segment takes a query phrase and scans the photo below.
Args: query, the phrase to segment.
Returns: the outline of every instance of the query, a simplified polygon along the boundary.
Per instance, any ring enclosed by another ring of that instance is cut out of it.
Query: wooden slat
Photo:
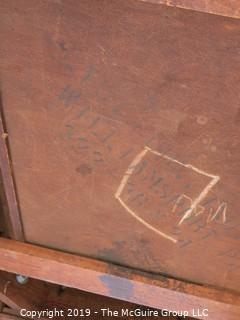
[[[38,304],[37,308],[32,309],[32,307],[28,308],[28,310],[36,310],[40,311],[49,310],[63,310],[62,314],[61,319],[69,319],[69,309],[90,309],[91,313],[91,320],[99,320],[102,316],[103,312],[101,309],[109,308],[111,310],[117,311],[120,316],[123,310],[133,311],[137,309],[145,310],[145,307],[114,299],[70,288],[62,288],[58,285],[54,285],[41,281],[37,280],[29,279],[29,283],[19,287],[19,291],[18,298],[21,293],[24,297],[29,291],[29,287],[33,287],[33,283],[36,282],[46,286],[48,292],[45,296],[38,299]],[[11,308],[5,307],[0,311],[0,313],[15,316],[19,316],[19,310],[9,309]],[[123,318],[126,320],[132,320],[139,319],[138,316],[127,316]],[[43,292],[42,291],[40,286],[39,290],[36,286],[35,294],[39,297],[39,293]],[[166,320],[176,320],[176,317],[167,317],[167,316],[163,318]],[[13,273],[8,275],[14,279]],[[79,316],[73,317],[73,318],[79,319]],[[1,272],[4,274],[8,277],[7,273]],[[24,307],[22,304],[22,308],[26,308],[26,304]],[[49,317],[45,319],[49,319]]]
[[[22,225],[18,205],[15,189],[13,177],[8,150],[7,143],[7,134],[4,129],[3,120],[0,116],[0,169],[2,174],[2,178],[6,197],[8,205],[8,212],[9,224],[10,228],[9,232],[12,238],[16,240],[24,240]],[[0,101],[0,107],[2,104],[0,99]]]
[[[1,313],[0,314],[3,318],[3,316],[8,316],[7,320],[8,319],[28,319],[30,318],[22,317],[20,316],[19,311],[19,310],[12,309],[8,307],[4,307]],[[0,319],[1,320],[1,316]],[[40,320],[42,320],[41,318]]]
[[[8,308],[10,307],[5,306],[2,310],[0,314],[8,315],[17,317],[21,316],[19,314],[19,311],[14,309]]]
[[[13,315],[3,314],[5,313],[0,313],[0,320],[17,320],[24,319]]]
[[[193,316],[192,310],[197,308],[204,309],[208,309],[209,316],[208,320],[214,319],[223,320],[238,320],[240,316],[240,297],[235,294],[198,285],[186,283],[181,281],[166,278],[111,265],[98,261],[35,246],[6,239],[0,238],[0,269],[14,273],[18,273],[35,278],[103,295],[160,309],[179,310],[188,310],[189,316]],[[201,315],[196,318],[205,319]]]
[[[146,307],[133,304],[127,302],[109,298],[94,294],[85,292],[71,288],[67,288],[61,291],[61,293],[57,290],[51,290],[47,300],[42,308],[52,310],[55,306],[59,310],[64,310],[64,319],[69,319],[67,309],[90,309],[91,313],[91,320],[98,320],[104,317],[102,309],[108,308],[113,311],[117,311],[118,315],[122,315],[122,310],[126,310],[133,311],[137,309],[145,310]],[[143,319],[141,320],[154,319],[149,317],[141,317],[129,315],[129,316],[124,317],[124,320],[136,320]],[[176,320],[176,317],[166,316],[163,320]],[[191,320],[192,318],[187,317],[186,320]]]

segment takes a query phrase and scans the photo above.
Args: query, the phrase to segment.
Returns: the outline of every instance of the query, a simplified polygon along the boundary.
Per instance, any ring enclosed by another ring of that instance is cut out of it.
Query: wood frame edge
[[[15,184],[14,182],[13,171],[10,160],[10,155],[7,141],[8,135],[4,127],[2,104],[2,98],[0,95],[0,164],[1,176],[3,184],[4,191],[8,208],[7,224],[10,228],[9,232],[11,237],[16,240],[23,241],[24,239],[24,233],[20,213]]]
[[[150,274],[123,267],[115,266],[104,262],[37,246],[8,239],[0,238],[0,270],[24,275],[33,278],[106,296],[158,309],[177,310],[187,311],[189,316],[197,316],[193,311],[200,308],[208,310],[208,320],[212,319],[225,320],[238,320],[240,316],[240,298],[239,294],[217,289]],[[205,319],[204,315],[198,315],[197,319]]]

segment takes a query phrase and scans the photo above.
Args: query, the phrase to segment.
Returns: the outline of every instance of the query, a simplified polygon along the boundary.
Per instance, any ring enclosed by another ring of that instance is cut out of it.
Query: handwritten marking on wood
[[[146,227],[164,238],[173,242],[177,244],[178,240],[170,235],[163,232],[157,228],[147,222],[142,218],[133,210],[122,200],[121,195],[124,189],[127,185],[129,179],[134,172],[136,168],[143,160],[147,153],[150,152],[156,155],[185,167],[207,177],[211,177],[211,180],[204,189],[203,189],[195,200],[193,200],[189,197],[183,194],[177,200],[173,209],[175,212],[176,207],[180,200],[184,197],[190,200],[191,204],[183,216],[178,224],[179,226],[186,220],[193,216],[199,215],[204,211],[204,207],[200,205],[201,201],[206,197],[209,192],[220,179],[220,177],[209,173],[199,169],[189,164],[185,164],[175,159],[170,157],[165,154],[153,150],[146,145],[143,150],[135,157],[126,171],[116,192],[115,197],[120,203],[134,218],[140,222]],[[226,210],[227,208],[224,202],[211,217],[211,221],[214,220],[221,210],[223,212],[223,221],[226,221]],[[200,208],[200,211],[197,209]]]
[[[192,205],[193,201],[192,198],[184,194],[183,194],[181,195],[180,195],[176,201],[172,210],[172,212],[175,212],[178,206],[183,199],[187,199]],[[205,208],[203,206],[199,205],[197,205],[194,210],[194,212],[193,210],[195,216],[197,216],[204,212]]]
[[[222,212],[223,222],[224,224],[226,221],[227,204],[226,202],[222,202],[224,203],[221,203],[214,214],[209,217],[209,221],[212,221],[218,217],[218,214],[219,216]]]
[[[200,203],[206,196],[213,187],[220,179],[220,177],[215,175],[210,174],[193,166],[189,164],[185,164],[164,154],[155,151],[147,147],[146,147],[149,151],[164,158],[179,164],[196,172],[207,177],[213,178],[210,182],[203,190],[199,195],[192,203],[190,207],[180,221],[179,224],[180,225],[187,219],[190,217],[196,208]]]
[[[215,221],[225,223],[227,207],[226,203],[222,205],[216,197],[209,198],[209,194],[201,203],[194,206],[191,214],[184,222],[184,229],[179,223],[179,221],[193,205],[194,201],[209,182],[209,178],[198,190],[194,191],[195,196],[189,196],[188,191],[195,187],[192,174],[199,175],[199,170],[202,175],[201,179],[207,176],[200,169],[192,170],[193,166],[185,164],[166,155],[166,152],[160,153],[154,150],[154,146],[148,147],[153,138],[148,138],[147,146],[135,157],[137,147],[127,144],[121,145],[121,149],[116,148],[116,141],[122,141],[126,135],[125,130],[121,130],[123,124],[91,111],[90,107],[86,106],[74,112],[75,116],[71,116],[66,125],[65,139],[73,141],[73,151],[81,156],[81,164],[76,168],[77,172],[83,172],[78,168],[87,163],[91,163],[91,169],[93,173],[101,167],[105,170],[103,171],[119,182],[119,176],[112,173],[108,167],[109,157],[115,160],[117,159],[131,164],[128,167],[128,175],[125,174],[118,189],[116,196],[122,207],[140,223],[153,232],[176,244],[181,248],[185,248],[192,245],[197,241],[203,241],[217,235],[219,223],[214,224]],[[151,159],[147,159],[149,154],[156,155],[161,167],[161,161],[165,159],[163,165],[165,169],[161,172],[154,166],[152,167]],[[191,232],[191,239],[186,239],[187,235],[185,231]],[[168,174],[165,172],[170,169],[169,175],[172,179],[168,181]],[[209,203],[214,202],[214,207],[209,208]],[[177,188],[173,187],[175,178]],[[147,218],[142,216],[142,214],[147,214]],[[210,175],[212,180],[214,175]],[[211,188],[209,193],[213,192]],[[87,153],[83,152],[88,149]],[[165,222],[164,226],[161,222]]]
[[[222,223],[225,223],[226,221],[227,207],[227,203],[225,202],[223,202],[219,205],[218,206],[214,213],[213,210],[213,208],[210,208],[210,212],[207,219],[207,222],[210,222],[218,218],[222,213]],[[192,198],[184,194],[183,194],[179,196],[175,203],[173,207],[172,212],[176,212],[177,209],[181,202],[185,199],[191,203],[192,205],[193,201]],[[193,215],[196,216],[200,215],[200,214],[204,213],[205,209],[205,207],[201,205],[197,205],[194,209],[193,211]]]
[[[115,197],[128,212],[136,219],[144,225],[149,229],[163,237],[175,243],[178,241],[174,238],[164,233],[147,222],[136,214],[121,198],[121,194],[127,183],[129,178],[133,173],[137,165],[141,162],[143,158],[149,150],[147,149],[149,148],[144,148],[144,150],[136,156],[128,168],[124,176],[116,193],[115,192]]]

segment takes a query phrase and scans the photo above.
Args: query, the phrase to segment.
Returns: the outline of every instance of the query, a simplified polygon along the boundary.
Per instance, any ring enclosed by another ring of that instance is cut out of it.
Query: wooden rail
[[[200,313],[204,309],[208,309],[208,320],[239,320],[240,314],[240,297],[236,294],[195,284],[192,284],[156,275],[141,272],[82,257],[11,240],[0,238],[0,270],[11,272],[74,288],[119,299],[160,309],[188,311],[190,317],[195,315],[198,319],[207,319]],[[200,314],[196,315],[199,308]]]

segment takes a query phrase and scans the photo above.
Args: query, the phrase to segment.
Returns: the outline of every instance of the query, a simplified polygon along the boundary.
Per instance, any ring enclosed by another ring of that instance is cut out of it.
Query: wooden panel
[[[141,1],[148,2],[158,4],[165,4],[170,6],[174,6],[178,7],[205,12],[215,14],[232,17],[239,18],[240,18],[240,1],[238,0],[209,0],[211,1],[205,0],[193,0],[195,1],[189,0],[143,0]]]
[[[181,282],[176,280],[123,268],[85,258],[38,247],[31,245],[0,238],[0,269],[14,273],[26,275],[35,278],[64,285],[64,286],[71,287],[143,305],[159,309],[176,310],[180,310],[187,311],[189,316],[193,316],[193,310],[201,310],[198,319],[202,319],[206,318],[201,311],[208,308],[208,320],[238,320],[240,313],[240,296],[226,291],[209,288],[202,286]]]
[[[239,213],[240,133],[239,121],[240,63],[239,47],[240,37],[240,21],[238,20],[131,0],[56,1],[4,0],[1,4],[1,74],[3,109],[25,236],[28,242],[100,259],[158,274],[162,273],[181,279],[239,291],[240,279]]]

